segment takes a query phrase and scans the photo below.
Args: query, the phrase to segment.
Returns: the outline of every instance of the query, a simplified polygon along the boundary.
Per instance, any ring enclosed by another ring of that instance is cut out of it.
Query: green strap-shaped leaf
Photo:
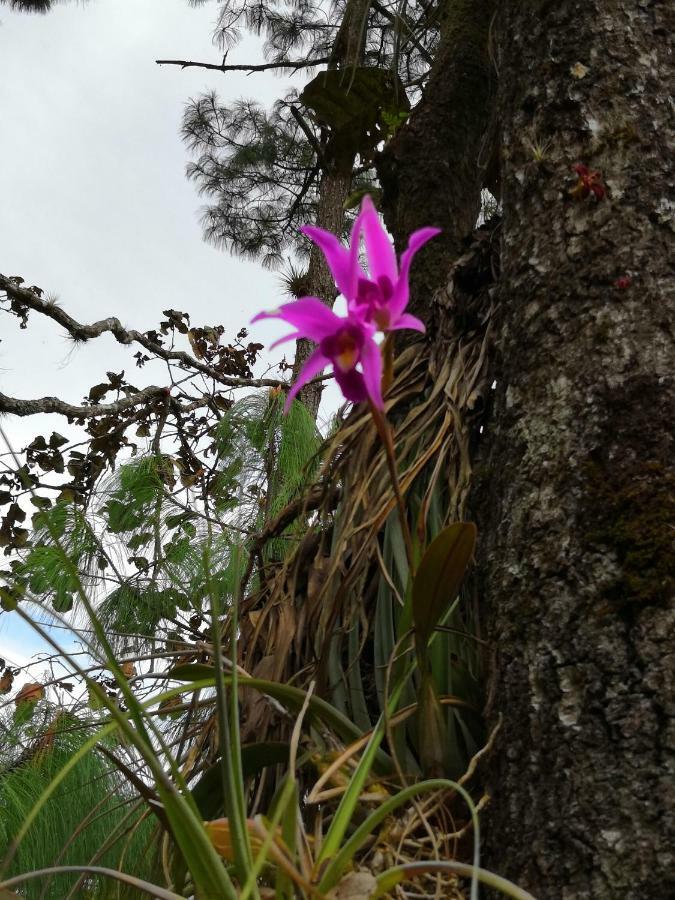
[[[422,655],[434,630],[449,605],[456,597],[474,551],[476,539],[476,526],[472,523],[453,523],[437,535],[425,552],[414,579],[412,591],[412,610],[418,655]]]
[[[329,703],[318,697],[310,696],[307,714],[310,723],[317,720],[331,727],[346,744],[364,736],[361,729]],[[240,676],[238,680],[239,686],[244,688],[249,687],[269,696],[276,700],[291,712],[299,712],[303,705],[307,692],[293,686],[267,680]],[[167,673],[167,678],[188,682],[210,680],[215,685],[215,669],[207,664],[196,663],[177,666]],[[391,772],[392,762],[388,754],[378,750],[376,766],[379,773]],[[229,676],[225,676],[225,682],[229,684]]]
[[[222,814],[224,801],[220,765],[215,763],[205,771],[191,792],[200,813],[205,820],[213,819]],[[289,747],[287,743],[267,741],[243,746],[241,750],[243,773],[244,778],[248,778],[265,767],[283,763],[288,760]]]

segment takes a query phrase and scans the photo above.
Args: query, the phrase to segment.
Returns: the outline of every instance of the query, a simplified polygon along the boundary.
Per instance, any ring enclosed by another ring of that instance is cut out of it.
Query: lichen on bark
[[[658,423],[675,422],[675,407],[667,407],[672,395],[664,391],[660,380],[638,378],[619,391],[606,390],[603,398],[607,409],[607,419],[621,438],[621,446],[612,446],[610,440],[590,452],[586,464],[579,467],[586,496],[583,539],[589,545],[614,555],[618,568],[617,577],[604,589],[605,602],[595,611],[634,617],[641,607],[652,604],[667,604],[675,592],[675,474],[670,458],[670,439]]]
[[[673,141],[664,87],[672,78],[668,36],[672,31],[672,9],[651,0],[560,0],[554,4],[504,0],[497,23],[500,113],[504,128],[502,181],[504,209],[494,411],[486,425],[478,467],[483,475],[472,500],[482,539],[478,570],[489,638],[494,647],[488,718],[505,715],[498,748],[491,762],[486,863],[546,900],[641,900],[675,895],[675,674],[674,519],[672,495],[675,472],[675,305],[671,209]],[[606,195],[575,198],[572,192],[578,162],[601,173]]]

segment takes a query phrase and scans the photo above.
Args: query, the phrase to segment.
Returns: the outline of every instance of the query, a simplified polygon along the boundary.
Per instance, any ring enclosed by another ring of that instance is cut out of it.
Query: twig
[[[243,597],[250,577],[252,573],[256,555],[258,555],[267,541],[280,533],[300,515],[319,508],[326,499],[331,504],[336,503],[341,493],[341,487],[334,486],[327,491],[325,487],[319,484],[310,489],[308,493],[290,502],[269,522],[254,536],[250,545],[247,549],[249,554],[248,564],[241,581],[241,593]]]
[[[288,215],[289,225],[292,220],[303,199],[306,195],[314,180],[321,170],[321,165],[319,161],[307,174],[306,174],[302,188],[296,197],[289,211]]]

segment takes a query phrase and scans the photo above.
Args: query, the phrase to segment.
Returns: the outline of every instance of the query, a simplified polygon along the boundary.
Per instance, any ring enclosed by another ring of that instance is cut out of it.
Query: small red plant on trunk
[[[604,199],[607,190],[602,182],[602,176],[599,171],[591,170],[585,165],[579,163],[574,166],[574,170],[578,177],[577,183],[570,191],[570,196],[576,200],[584,200],[592,194],[597,201]]]

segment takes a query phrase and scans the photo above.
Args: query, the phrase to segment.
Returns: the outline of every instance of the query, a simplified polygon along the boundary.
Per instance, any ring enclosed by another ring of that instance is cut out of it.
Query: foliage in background
[[[157,848],[157,828],[128,782],[96,751],[83,756],[58,787],[22,840],[7,874],[14,874],[41,868],[50,861],[71,865],[91,860],[105,866],[123,865],[125,857],[133,861],[133,869],[140,877],[154,878],[161,869]],[[23,823],[55,776],[90,735],[90,727],[80,717],[43,702],[27,722],[14,722],[6,715],[1,715],[3,758],[0,773],[0,847],[9,848]],[[40,897],[65,898],[78,881],[78,876],[59,874],[47,885],[36,880],[27,884],[24,895],[32,899]],[[116,897],[106,881],[91,879],[86,887],[77,891],[77,896]],[[135,896],[123,889],[120,897]]]
[[[353,206],[365,190],[378,191],[374,160],[380,143],[390,137],[406,118],[411,102],[418,98],[426,78],[437,41],[440,10],[424,4],[373,3],[364,6],[366,18],[358,27],[365,43],[362,68],[336,69],[349,37],[340,30],[349,3],[343,0],[329,4],[319,1],[285,5],[264,2],[252,5],[238,2],[221,3],[213,39],[224,48],[234,45],[245,30],[265,36],[264,52],[270,68],[277,67],[281,74],[328,63],[328,71],[317,76],[302,92],[289,91],[267,111],[257,101],[246,98],[225,105],[214,91],[191,100],[185,108],[182,135],[194,158],[186,172],[209,202],[202,217],[206,239],[273,267],[280,264],[289,251],[306,257],[307,247],[297,228],[316,219],[322,172],[330,170],[330,161],[350,151],[358,156],[352,173]]]

